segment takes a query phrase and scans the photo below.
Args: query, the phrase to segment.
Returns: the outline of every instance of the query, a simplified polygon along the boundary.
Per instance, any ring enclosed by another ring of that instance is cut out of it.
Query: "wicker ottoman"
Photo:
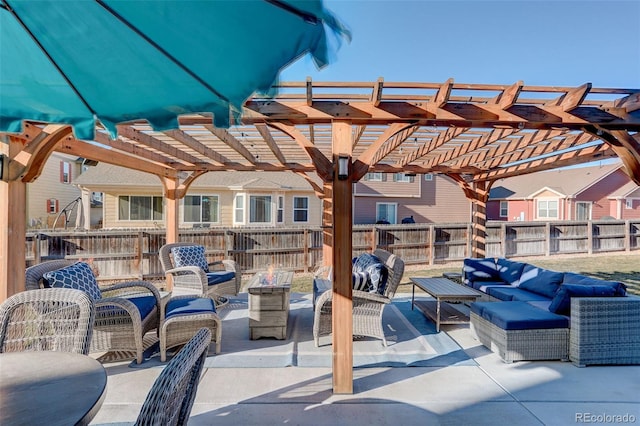
[[[219,353],[221,344],[221,320],[216,313],[214,304],[211,298],[191,296],[179,296],[171,298],[166,305],[162,317],[160,328],[160,346],[161,362],[166,361],[166,353],[167,349],[179,345],[186,344],[195,334],[202,327],[208,328],[211,332],[212,336],[212,341],[215,342],[215,354]]]

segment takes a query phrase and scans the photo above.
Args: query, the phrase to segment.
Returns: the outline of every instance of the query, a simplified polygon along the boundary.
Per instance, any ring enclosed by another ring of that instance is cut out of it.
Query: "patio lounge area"
[[[592,366],[579,369],[569,362],[544,361],[505,363],[473,337],[467,324],[442,325],[441,333],[446,333],[470,359],[464,362],[443,363],[430,367],[379,367],[355,368],[353,394],[333,394],[331,367],[237,368],[205,368],[189,421],[190,425],[221,424],[245,425],[260,424],[448,424],[561,425],[573,423],[631,423],[640,421],[640,385],[637,366]],[[103,364],[108,374],[106,399],[92,424],[105,424],[134,421],[150,387],[162,369],[155,366],[147,368],[130,368],[131,360]],[[397,294],[396,298],[411,297],[407,294]]]

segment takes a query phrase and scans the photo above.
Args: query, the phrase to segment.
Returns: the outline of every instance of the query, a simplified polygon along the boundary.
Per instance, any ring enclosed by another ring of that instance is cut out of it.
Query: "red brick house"
[[[554,220],[594,220],[611,218],[618,219],[640,219],[640,188],[631,181],[620,161],[612,164],[569,168],[537,173],[509,178],[494,183],[487,206],[487,216],[489,220],[517,221]]]

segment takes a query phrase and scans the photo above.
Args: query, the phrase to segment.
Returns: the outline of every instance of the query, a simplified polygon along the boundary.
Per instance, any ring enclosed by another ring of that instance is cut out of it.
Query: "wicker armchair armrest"
[[[208,264],[210,271],[213,271],[222,269],[229,272],[237,272],[237,266],[235,261],[230,259],[223,259],[225,260],[221,260],[208,263]]]
[[[202,278],[206,281],[206,274],[200,267],[196,266],[183,266],[167,270],[165,273],[166,275],[170,274],[174,276],[186,275],[190,274],[195,275]]]
[[[112,312],[114,316],[121,316],[120,311],[126,311],[129,316],[134,323],[140,324],[142,320],[140,313],[135,304],[126,298],[118,297],[110,297],[106,298],[103,298],[95,302],[96,312],[96,323],[98,323],[102,320],[109,317],[109,313]],[[104,309],[110,307],[113,309]]]
[[[366,302],[371,302],[387,304],[391,302],[391,299],[378,293],[374,293],[357,290],[353,290],[352,298],[354,299],[354,303],[356,303],[356,298]]]
[[[632,296],[623,297],[575,297],[571,299],[570,357],[571,361],[578,365],[603,364],[640,364],[640,297]]]
[[[156,313],[157,317],[156,322],[159,322],[161,309],[161,296],[159,291],[152,283],[145,281],[129,281],[127,282],[118,283],[101,289],[101,293],[104,298],[100,300],[111,299],[123,299],[127,296],[136,295],[149,295],[149,293],[154,296],[156,308]],[[137,310],[134,305],[135,310]]]

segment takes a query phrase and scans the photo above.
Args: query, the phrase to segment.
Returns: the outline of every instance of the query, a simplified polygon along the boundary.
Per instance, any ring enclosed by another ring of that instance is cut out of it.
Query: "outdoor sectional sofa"
[[[602,280],[575,273],[564,273],[543,269],[530,264],[499,258],[465,259],[463,269],[463,283],[485,294],[481,301],[470,304],[470,319],[471,329],[482,344],[499,354],[505,362],[524,360],[569,360],[578,366],[601,364],[640,364],[640,297],[626,294],[626,285],[619,282]]]

